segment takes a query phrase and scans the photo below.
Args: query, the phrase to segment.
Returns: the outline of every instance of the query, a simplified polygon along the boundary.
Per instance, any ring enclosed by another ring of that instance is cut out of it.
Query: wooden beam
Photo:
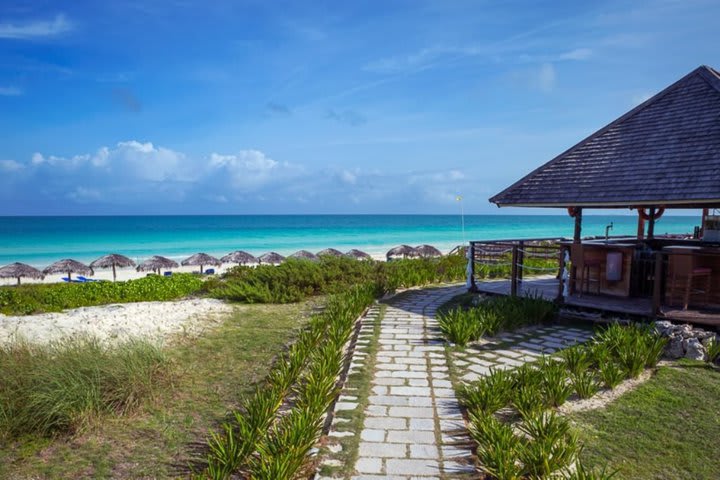
[[[470,285],[469,292],[474,293],[478,291],[477,285],[475,279],[475,252],[474,243],[470,241],[469,248],[469,257],[471,264],[471,268]]]
[[[657,208],[655,207],[651,207],[647,210],[649,210],[649,216],[648,229],[647,236],[648,240],[653,240],[654,236],[655,216],[656,216]]]
[[[518,255],[518,246],[514,245],[512,248],[512,253],[511,257],[512,261],[511,268],[511,296],[517,296],[518,290],[518,269],[517,265]]]
[[[564,246],[561,246],[559,253],[559,262],[558,283],[559,287],[555,301],[558,305],[564,303],[564,295],[563,297],[564,289],[564,282],[563,275],[565,267],[565,252],[566,250]]]
[[[573,241],[575,243],[580,243],[581,239],[582,229],[582,208],[577,208],[575,217],[575,221]]]
[[[644,238],[645,226],[645,220],[641,217],[640,213],[640,209],[638,209],[638,220],[637,235],[637,239],[639,240],[643,240]]]
[[[651,317],[655,317],[660,313],[662,298],[662,289],[663,267],[663,253],[659,251],[655,253],[655,263],[653,285],[653,302],[652,306]]]

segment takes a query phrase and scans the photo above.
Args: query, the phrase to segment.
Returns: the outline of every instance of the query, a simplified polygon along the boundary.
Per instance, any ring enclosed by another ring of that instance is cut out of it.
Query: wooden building
[[[580,297],[594,297],[598,304],[637,299],[650,305],[649,314],[687,320],[702,318],[708,323],[720,324],[720,231],[720,218],[708,214],[720,206],[720,73],[708,66],[701,66],[651,98],[540,167],[489,200],[500,207],[551,207],[565,209],[575,222],[574,239],[561,245],[570,255],[569,293],[563,297],[568,301]],[[603,239],[590,241],[582,239],[582,215],[589,209],[635,209],[638,213],[638,235],[630,238]],[[654,235],[654,222],[664,213],[674,209],[697,209],[706,231],[696,232],[697,239],[660,238]]]

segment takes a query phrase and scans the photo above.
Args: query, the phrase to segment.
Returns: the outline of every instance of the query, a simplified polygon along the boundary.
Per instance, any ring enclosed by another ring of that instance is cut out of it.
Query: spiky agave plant
[[[519,449],[521,445],[520,440],[514,433],[512,427],[499,421],[492,415],[477,416],[471,413],[469,429],[470,435],[477,444],[477,455],[481,469],[493,478],[500,480],[520,480],[522,472],[518,460]]]
[[[563,363],[552,359],[549,359],[541,365],[542,378],[541,389],[547,405],[557,407],[565,403],[572,392],[572,385],[568,382],[567,371]]]
[[[528,437],[519,450],[519,456],[523,466],[523,471],[529,478],[549,478],[568,466],[576,459],[579,450],[577,438],[570,430],[569,422],[551,411],[544,411],[525,419],[520,428]]]
[[[511,399],[514,382],[512,374],[508,371],[491,368],[490,373],[486,376],[471,384],[461,386],[458,392],[458,396],[460,401],[469,411],[487,415],[491,414],[508,405]]]

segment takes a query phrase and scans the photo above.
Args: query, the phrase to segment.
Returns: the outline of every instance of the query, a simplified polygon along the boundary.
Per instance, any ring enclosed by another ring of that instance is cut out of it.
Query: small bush
[[[715,362],[720,356],[720,342],[716,337],[708,342],[707,347],[707,355],[708,353],[707,361],[711,363]]]
[[[573,470],[566,473],[566,480],[610,480],[615,477],[618,471],[608,472],[606,467],[603,467],[600,471],[585,466],[581,461],[577,461]]]
[[[574,373],[571,377],[571,382],[575,391],[581,399],[586,399],[592,397],[600,389],[594,374],[588,370],[581,373]]]
[[[579,346],[570,347],[561,352],[562,359],[563,358],[568,369],[572,374],[577,375],[584,373],[592,365],[592,356],[586,347],[577,345]]]
[[[542,392],[538,386],[526,385],[518,388],[514,393],[512,402],[513,406],[518,412],[523,420],[537,414],[545,409],[546,406],[544,401]]]
[[[604,385],[612,390],[626,378],[626,374],[623,368],[613,361],[609,361],[600,364],[598,370],[599,375]]]
[[[455,309],[437,316],[440,329],[447,339],[451,342],[463,347],[472,341],[478,340],[481,336],[483,332],[483,328],[475,315],[461,309]]]
[[[469,428],[470,436],[478,443],[477,454],[482,469],[494,478],[501,480],[514,480],[520,478],[522,468],[517,463],[521,443],[519,438],[514,434],[511,426],[500,422],[492,415],[478,417],[471,415]]]
[[[564,404],[573,391],[572,386],[567,380],[567,371],[563,363],[551,359],[543,362],[541,367],[542,377],[541,389],[547,405],[557,407]]]
[[[461,403],[470,411],[475,413],[488,415],[493,413],[509,404],[512,397],[512,391],[514,384],[513,375],[505,370],[490,369],[490,374],[469,385],[463,385],[458,392],[458,396]]]
[[[579,449],[577,438],[570,431],[570,426],[568,421],[552,412],[541,412],[525,419],[520,428],[530,439],[524,443],[523,447],[519,451],[524,473],[531,478],[546,478],[567,467],[576,459]]]

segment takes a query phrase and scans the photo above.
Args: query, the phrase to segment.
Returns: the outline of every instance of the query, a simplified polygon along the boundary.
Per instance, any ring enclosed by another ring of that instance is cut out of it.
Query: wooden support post
[[[518,286],[517,278],[518,270],[517,266],[518,254],[518,249],[517,245],[513,245],[512,249],[511,262],[512,262],[511,267],[511,296],[517,296]]]
[[[524,241],[519,241],[518,258],[517,265],[518,263],[518,283],[521,288],[522,285],[524,270],[524,255],[525,257],[524,248]]]
[[[653,281],[653,299],[652,310],[650,313],[653,318],[657,316],[661,312],[662,292],[662,279],[664,274],[663,269],[663,253],[659,251],[655,253],[654,283]]]
[[[575,218],[574,216],[575,221],[574,232],[573,243],[581,243],[582,225],[582,208],[577,208]]]
[[[638,220],[637,235],[637,239],[639,240],[643,240],[644,238],[645,225],[645,221],[640,215],[640,209],[638,209]]]
[[[709,208],[703,208],[702,211],[702,216],[700,230],[700,238],[702,239],[704,236],[704,231],[707,215],[708,217],[709,212]]]
[[[474,243],[470,241],[469,248],[469,257],[471,265],[471,269],[470,282],[469,292],[474,293],[478,291],[477,286],[475,280],[475,252]]]
[[[563,274],[565,267],[565,247],[561,245],[559,253],[559,261],[558,284],[558,290],[557,295],[555,301],[558,305],[564,303],[564,281]]]
[[[650,207],[649,210],[649,218],[647,238],[649,240],[653,240],[654,236],[655,217],[656,215],[657,209],[654,207]]]

